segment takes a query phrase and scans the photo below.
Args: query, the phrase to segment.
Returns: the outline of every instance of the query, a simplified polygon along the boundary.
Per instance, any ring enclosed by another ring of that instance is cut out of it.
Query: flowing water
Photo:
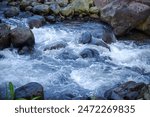
[[[102,96],[105,91],[115,85],[128,81],[132,80],[137,82],[141,82],[150,83],[150,42],[143,43],[139,43],[132,41],[119,41],[115,43],[110,45],[111,51],[103,47],[94,45],[86,44],[79,44],[78,40],[83,32],[91,32],[94,36],[98,35],[100,40],[101,38],[102,29],[103,25],[95,22],[71,22],[69,23],[58,23],[44,26],[40,28],[36,28],[32,29],[34,34],[36,43],[35,46],[35,52],[31,55],[18,55],[17,50],[13,49],[7,49],[0,51],[0,55],[4,55],[4,58],[0,59],[0,84],[2,83],[12,81],[16,88],[30,82],[38,82],[44,86],[45,94],[45,99],[81,99],[86,97],[95,95],[98,96]],[[98,50],[101,60],[89,59],[85,59],[81,58],[79,54],[84,48],[92,48]],[[54,42],[58,42],[62,41],[67,43],[67,47],[61,49],[55,50],[48,50],[44,51],[44,48]],[[13,29],[17,25],[25,25],[26,19],[3,19],[3,21],[10,25]],[[64,51],[70,55],[66,55],[65,59],[63,55]]]

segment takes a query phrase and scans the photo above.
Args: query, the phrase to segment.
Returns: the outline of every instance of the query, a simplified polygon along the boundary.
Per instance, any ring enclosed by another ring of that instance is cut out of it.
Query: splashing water
[[[99,46],[87,44],[78,44],[78,39],[82,33],[88,31],[94,34],[96,33],[99,34],[102,32],[102,24],[89,22],[85,23],[81,22],[74,22],[70,23],[58,23],[53,25],[49,25],[39,28],[35,28],[32,30],[34,34],[36,42],[34,55],[18,55],[17,50],[13,50],[7,49],[0,51],[0,55],[6,56],[5,58],[0,60],[0,77],[1,83],[12,81],[16,87],[23,85],[30,82],[39,82],[44,86],[46,99],[59,99],[61,98],[68,99],[68,95],[75,98],[79,97],[83,97],[87,95],[103,95],[104,91],[110,88],[119,83],[131,80],[135,81],[140,82],[150,83],[150,43],[144,43],[139,46],[135,42],[131,41],[119,41],[116,43],[110,45],[111,52],[104,48]],[[96,61],[93,59],[82,59],[78,54],[85,48],[92,48],[97,50],[102,58],[108,57],[112,58],[105,61]],[[54,50],[50,50],[44,51],[44,48],[52,43],[58,41],[63,41],[67,43],[67,47],[62,49]],[[58,57],[65,51],[69,52],[78,57],[78,59],[65,59]],[[65,93],[66,97],[63,97]],[[7,23],[11,21],[9,20]],[[17,20],[14,21],[17,22]]]

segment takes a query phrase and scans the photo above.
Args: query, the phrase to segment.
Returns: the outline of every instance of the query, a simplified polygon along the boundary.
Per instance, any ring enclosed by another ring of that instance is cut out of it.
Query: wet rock
[[[104,21],[108,23],[113,27],[115,35],[121,36],[122,35],[123,35],[130,30],[137,27],[137,26],[145,21],[148,17],[150,13],[150,7],[147,5],[140,3],[135,0],[130,1],[128,0],[121,0],[123,1],[117,0],[113,0],[115,1],[112,1],[101,9],[101,17]]]
[[[46,23],[44,17],[43,16],[35,15],[36,16],[29,17],[27,21],[28,24],[31,29],[35,27],[38,28],[42,26]]]
[[[38,99],[44,99],[44,95],[43,86],[41,84],[34,82],[30,82],[32,83],[29,83],[23,86],[16,89],[15,92],[15,99],[21,99],[19,98],[29,99],[33,99],[35,97],[41,97]]]
[[[10,47],[10,36],[9,35],[10,31],[10,27],[5,24],[1,23],[0,24],[0,50]]]
[[[56,15],[61,11],[61,10],[60,6],[56,3],[51,3],[50,6],[50,12]]]
[[[60,59],[69,60],[70,59],[71,60],[75,60],[79,58],[75,53],[70,50],[66,50],[64,51],[60,54],[59,54],[58,58]]]
[[[115,43],[117,40],[112,30],[108,28],[104,27],[102,38],[103,41],[108,44]]]
[[[91,42],[92,38],[92,37],[91,33],[87,32],[83,33],[82,32],[81,38],[79,38],[78,42],[83,44],[87,44]]]
[[[25,27],[16,27],[18,28],[14,28],[13,31],[12,29],[10,34],[11,38],[11,42],[13,46],[13,47],[18,48],[24,48],[22,47],[27,46],[29,48],[33,48],[35,43],[35,39],[33,34],[31,30]]]
[[[104,47],[108,49],[109,49],[110,52],[110,47],[106,44],[108,43],[106,43],[102,40],[94,38],[93,38],[91,42],[91,44]]]
[[[80,54],[81,57],[84,58],[98,58],[99,56],[99,52],[98,51],[94,49],[87,48],[83,50]]]
[[[55,23],[56,21],[56,20],[55,16],[50,15],[45,17],[46,21],[48,21],[50,23]]]
[[[12,7],[7,9],[4,11],[4,16],[7,18],[9,18],[19,15],[19,9],[16,7]]]
[[[31,54],[33,51],[33,49],[26,46],[23,47],[18,50],[18,54],[20,55],[24,55]]]
[[[146,100],[150,100],[150,85],[147,85],[146,89],[144,91],[144,99]]]
[[[55,42],[50,45],[44,49],[44,51],[48,50],[52,50],[64,48],[67,46],[67,45],[68,44],[63,41],[57,41],[59,42]]]
[[[49,14],[50,9],[48,5],[40,4],[42,5],[38,5],[34,6],[32,10],[33,10],[33,13],[40,15],[45,15]]]
[[[141,93],[142,89],[147,85],[143,83],[137,83],[132,81],[128,81],[130,82],[127,82],[117,87],[111,89],[105,92],[104,97],[110,100],[123,100],[121,99],[128,100],[135,100],[140,98],[141,97]]]
[[[138,26],[137,29],[138,29],[144,32],[149,35],[150,35],[150,16],[149,16],[146,21]]]

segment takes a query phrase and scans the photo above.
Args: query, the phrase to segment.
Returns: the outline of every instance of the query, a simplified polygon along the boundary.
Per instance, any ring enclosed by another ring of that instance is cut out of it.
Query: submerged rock
[[[59,60],[60,59],[69,60],[70,59],[71,60],[75,60],[79,58],[75,53],[70,50],[66,50],[64,51],[58,55]]]
[[[1,23],[0,24],[0,50],[10,47],[10,43],[11,45],[10,40],[10,35],[9,37],[10,31],[10,27],[8,25]]]
[[[15,99],[20,99],[21,98],[28,99],[32,99],[36,97],[40,97],[37,99],[44,99],[44,90],[42,85],[38,83],[34,82],[30,82],[32,83],[29,83],[16,89],[15,92]]]
[[[57,41],[59,42],[55,42],[50,45],[44,49],[44,51],[49,50],[59,49],[64,48],[67,46],[67,45],[68,44],[63,41]]]
[[[108,28],[104,27],[102,38],[103,41],[108,44],[115,43],[117,40],[112,30]]]
[[[19,15],[19,9],[16,7],[12,7],[7,9],[4,11],[4,16],[7,18],[9,18]]]
[[[46,21],[48,21],[50,23],[55,23],[56,21],[56,20],[55,16],[51,15],[45,17]]]
[[[35,15],[36,16],[29,17],[27,21],[28,24],[31,29],[35,27],[38,28],[44,25],[46,22],[43,16]]]
[[[87,48],[83,50],[80,54],[81,57],[84,58],[99,58],[99,52],[98,51],[94,49]]]
[[[18,28],[14,28],[13,31],[12,29],[10,34],[11,38],[11,42],[13,46],[13,47],[18,48],[24,48],[22,47],[27,46],[29,48],[33,48],[35,43],[35,39],[33,34],[31,30],[27,28],[23,27],[16,27]]]
[[[91,33],[87,32],[83,32],[85,33],[82,33],[81,38],[79,38],[79,43],[86,44],[90,43],[92,39],[92,37]]]

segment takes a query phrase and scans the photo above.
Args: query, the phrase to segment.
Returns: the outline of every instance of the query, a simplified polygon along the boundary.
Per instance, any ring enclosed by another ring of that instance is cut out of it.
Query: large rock
[[[13,46],[13,47],[18,48],[19,48],[19,49],[24,47],[25,46],[30,47],[28,48],[33,48],[33,47],[35,43],[35,39],[33,34],[31,30],[27,28],[23,27],[18,27],[16,28],[10,31],[12,32],[10,34],[11,38],[11,42]]]
[[[21,87],[20,87],[15,90],[15,99],[22,99],[20,98],[28,99],[32,99],[36,97],[40,97],[37,99],[44,99],[44,95],[43,86],[41,84],[34,82],[30,82],[32,83],[29,83]]]
[[[32,9],[35,14],[41,15],[45,15],[49,14],[50,9],[48,5],[40,4],[42,5],[37,5],[32,8],[34,9]]]
[[[4,11],[4,16],[7,18],[13,17],[19,15],[19,9],[16,7],[12,7],[10,8],[9,8]]]
[[[84,58],[99,58],[99,52],[95,49],[86,48],[83,50],[82,51],[80,54],[81,57]]]
[[[10,27],[5,24],[2,24],[1,22],[0,27],[0,50],[3,49],[10,47],[10,36],[9,35],[10,31]]]
[[[113,100],[131,100],[140,99],[141,97],[141,93],[144,87],[145,89],[146,85],[147,84],[141,83],[137,83],[132,81],[128,81],[130,82],[127,82],[116,87],[106,91],[104,95],[106,99]]]
[[[92,38],[92,37],[91,33],[87,32],[83,32],[85,33],[82,33],[80,38],[79,38],[78,42],[82,44],[87,44],[91,42]]]
[[[146,21],[142,24],[141,24],[136,28],[144,32],[149,35],[150,35],[150,16],[149,16]]]
[[[35,27],[36,28],[38,28],[44,25],[46,22],[43,16],[35,15],[36,16],[29,17],[27,21],[28,24],[31,29]]]
[[[150,13],[150,8],[149,6],[142,3],[136,2],[136,0],[132,0],[132,2],[129,0],[121,0],[123,1],[117,0],[113,0],[113,1],[106,5],[102,8],[101,9],[101,16],[102,20],[110,24],[114,29],[114,33],[119,36],[124,34],[128,31],[132,29],[137,27],[137,26],[145,21],[148,17]]]

